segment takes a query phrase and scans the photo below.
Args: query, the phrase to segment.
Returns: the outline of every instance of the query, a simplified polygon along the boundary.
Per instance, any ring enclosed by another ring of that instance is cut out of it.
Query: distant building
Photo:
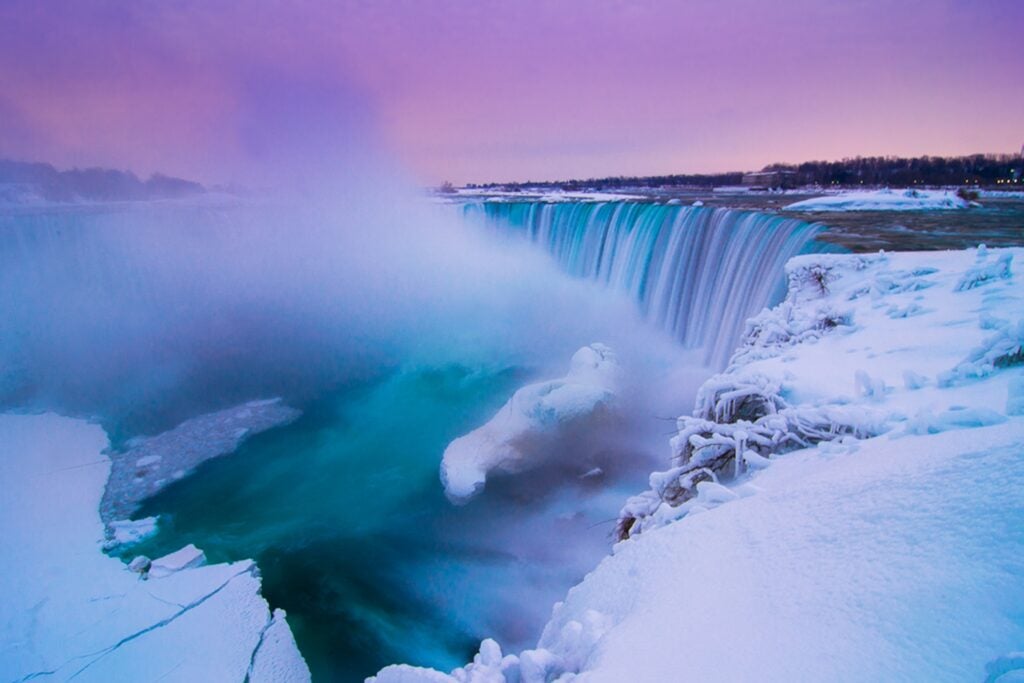
[[[742,178],[742,184],[748,187],[769,189],[786,188],[795,187],[797,183],[796,173],[792,171],[762,171],[758,172],[745,173]]]

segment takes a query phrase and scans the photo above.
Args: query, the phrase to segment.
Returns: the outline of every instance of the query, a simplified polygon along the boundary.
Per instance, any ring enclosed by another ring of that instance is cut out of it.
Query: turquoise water
[[[431,597],[432,590],[485,592],[468,577],[442,572],[444,563],[481,563],[471,550],[450,544],[438,529],[469,509],[453,509],[443,495],[436,471],[446,443],[489,418],[527,374],[519,368],[473,368],[450,366],[401,368],[375,383],[346,388],[310,405],[300,420],[250,439],[235,454],[203,464],[199,471],[148,501],[140,515],[165,514],[159,537],[132,553],[160,554],[194,542],[213,561],[255,558],[264,576],[264,593],[272,605],[285,608],[299,645],[317,680],[360,680],[388,663],[407,661],[449,668],[467,660],[483,635],[456,621]]]
[[[405,229],[386,234],[292,223],[286,206],[266,215],[262,206],[211,209],[165,206],[10,217],[0,237],[0,280],[15,293],[0,309],[23,335],[0,337],[0,349],[15,371],[0,386],[0,400],[98,416],[116,440],[162,431],[192,416],[254,398],[280,396],[304,412],[299,421],[257,436],[146,502],[138,516],[161,515],[161,534],[132,552],[155,557],[194,542],[214,562],[254,557],[263,573],[265,596],[283,609],[317,680],[359,680],[389,663],[406,662],[448,669],[467,660],[483,636],[497,636],[508,651],[533,646],[553,604],[609,551],[613,519],[626,497],[646,487],[647,474],[667,458],[665,418],[689,411],[696,384],[676,372],[721,365],[735,343],[745,318],[780,295],[783,262],[797,252],[815,249],[816,225],[745,212],[617,203],[579,205],[508,205],[486,208],[485,222],[543,247],[573,280],[489,230],[477,230],[481,245],[459,232]],[[485,494],[462,508],[445,500],[437,473],[447,443],[483,423],[525,382],[560,376],[573,350],[596,340],[611,344],[627,366],[623,422],[558,442],[549,466],[517,476],[489,480]]]

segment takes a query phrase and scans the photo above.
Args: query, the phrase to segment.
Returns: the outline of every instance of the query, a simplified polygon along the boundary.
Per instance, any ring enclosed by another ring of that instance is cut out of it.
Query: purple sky
[[[5,0],[0,5],[0,156],[51,161],[60,166],[100,165],[130,168],[144,174],[158,169],[210,182],[248,181],[258,163],[330,152],[350,158],[373,148],[395,157],[422,182],[510,180],[753,169],[770,162],[876,154],[943,154],[1016,151],[1024,141],[1024,5],[1020,0],[674,0],[520,0],[249,1],[187,0],[112,2],[95,1]]]

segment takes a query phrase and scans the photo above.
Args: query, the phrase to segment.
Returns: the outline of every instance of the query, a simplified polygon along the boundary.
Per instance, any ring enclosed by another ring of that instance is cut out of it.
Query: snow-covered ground
[[[433,195],[437,200],[444,202],[464,201],[468,199],[494,201],[540,201],[552,203],[565,202],[602,202],[640,200],[649,199],[647,195],[596,191],[568,191],[553,189],[545,189],[514,191],[479,188],[460,188],[451,193]]]
[[[865,191],[846,191],[796,202],[785,206],[784,210],[825,212],[834,211],[895,211],[965,209],[970,207],[971,203],[948,190],[888,189]]]
[[[106,436],[100,428],[82,421],[50,415],[0,415],[0,442],[5,446],[0,461],[0,575],[4,580],[0,606],[0,679],[9,681],[42,680],[112,681],[135,680],[186,681],[306,681],[310,676],[281,610],[270,611],[260,592],[259,571],[251,561],[206,566],[201,552],[192,546],[151,562],[137,560],[129,566],[101,552],[105,529],[99,515],[100,499],[110,471]]]
[[[449,674],[399,665],[380,671],[375,683],[607,681],[905,681],[1020,680],[1024,672],[1024,348],[1024,249],[961,252],[801,256],[789,262],[790,289],[785,303],[754,318],[728,370],[705,383],[692,416],[680,417],[670,470],[651,475],[651,489],[627,502],[618,529],[625,540],[556,607],[536,649],[504,657],[497,643],[487,640],[472,663]]]
[[[1024,199],[1024,189],[1010,190],[987,190],[983,189],[978,191],[980,197],[985,198],[999,198],[1020,199]]]

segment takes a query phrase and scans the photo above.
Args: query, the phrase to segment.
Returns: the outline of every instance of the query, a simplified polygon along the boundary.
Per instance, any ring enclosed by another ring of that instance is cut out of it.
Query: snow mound
[[[169,681],[309,681],[309,672],[297,649],[282,612],[271,613],[260,593],[259,573],[251,560],[206,566],[202,552],[192,545],[152,562],[145,558],[132,564],[138,573],[101,551],[104,528],[97,510],[111,464],[103,454],[108,442],[100,427],[53,415],[0,415],[0,441],[4,446],[4,457],[0,459],[0,532],[5,543],[0,558],[0,574],[5,585],[0,597],[0,679],[10,681],[33,679],[91,681],[154,680]]]
[[[549,455],[551,445],[571,430],[583,428],[612,414],[620,369],[614,353],[606,346],[596,343],[576,351],[571,360],[569,372],[564,378],[528,385],[516,391],[509,401],[484,425],[452,442],[444,452],[439,474],[446,494],[451,501],[458,504],[467,502],[483,490],[488,476],[495,471],[513,475],[536,467]]]
[[[854,191],[804,200],[784,206],[784,210],[822,212],[837,211],[899,211],[967,209],[973,204],[950,191],[909,189],[903,190],[882,189],[870,191]]]

